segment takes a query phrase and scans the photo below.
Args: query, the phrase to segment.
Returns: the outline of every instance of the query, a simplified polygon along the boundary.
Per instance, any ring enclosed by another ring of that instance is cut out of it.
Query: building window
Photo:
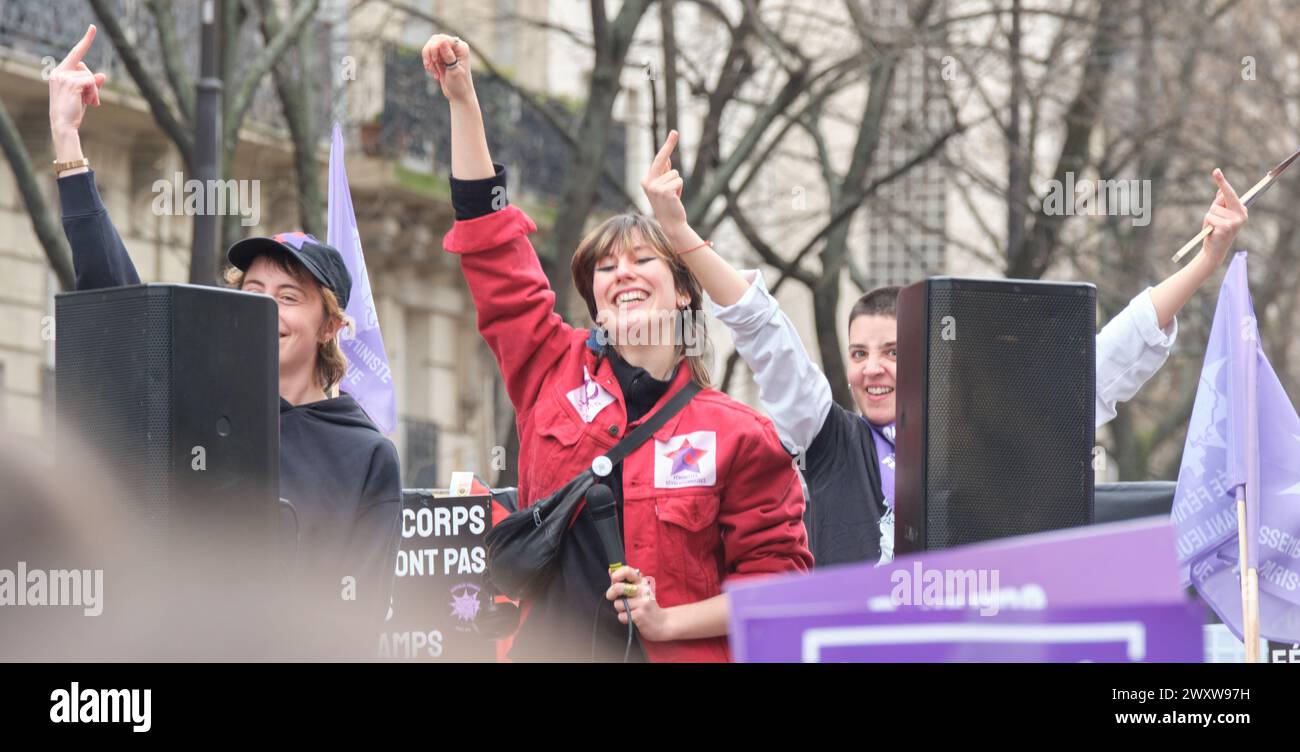
[[[436,488],[438,481],[438,459],[439,429],[436,424],[419,418],[403,417],[402,422],[406,437],[406,461],[404,469],[404,486],[412,488]]]

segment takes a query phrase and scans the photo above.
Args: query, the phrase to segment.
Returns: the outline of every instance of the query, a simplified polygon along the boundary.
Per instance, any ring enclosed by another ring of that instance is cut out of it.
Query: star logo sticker
[[[480,603],[478,597],[479,588],[471,584],[461,584],[451,589],[452,600],[449,604],[452,608],[452,613],[460,622],[473,622],[480,608]]]
[[[700,473],[699,462],[708,452],[708,450],[692,446],[687,437],[678,449],[669,452],[664,455],[672,459],[672,467],[669,475],[676,475],[686,470],[696,473]]]
[[[719,459],[723,454],[719,448],[716,433],[712,431],[695,431],[673,436],[666,441],[655,439],[654,486],[660,488],[710,487],[716,485]]]

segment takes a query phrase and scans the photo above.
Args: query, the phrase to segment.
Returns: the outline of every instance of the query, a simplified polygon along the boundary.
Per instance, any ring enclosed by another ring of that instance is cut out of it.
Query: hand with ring
[[[644,639],[655,641],[671,640],[671,630],[670,609],[661,608],[656,600],[654,577],[643,575],[639,569],[625,566],[611,572],[611,585],[606,593],[607,600],[612,601],[621,623],[626,625],[630,614],[633,623]],[[623,605],[626,597],[628,606]]]
[[[440,84],[443,93],[450,102],[467,102],[473,97],[474,93],[470,67],[470,51],[468,45],[459,38],[443,34],[437,34],[432,36],[423,48],[421,54],[424,67]]]

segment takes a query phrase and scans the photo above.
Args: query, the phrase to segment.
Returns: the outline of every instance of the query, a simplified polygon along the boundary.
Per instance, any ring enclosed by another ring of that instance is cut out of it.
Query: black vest
[[[877,562],[880,557],[880,520],[886,510],[878,461],[870,429],[863,419],[833,403],[822,427],[805,454],[803,472],[810,496],[805,513],[805,522],[816,567],[859,562]]]

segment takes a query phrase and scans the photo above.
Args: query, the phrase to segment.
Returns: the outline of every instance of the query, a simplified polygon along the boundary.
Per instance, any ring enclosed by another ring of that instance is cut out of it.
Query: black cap
[[[276,234],[271,237],[252,237],[237,242],[230,247],[227,254],[228,261],[237,268],[246,272],[256,258],[270,251],[279,250],[291,256],[304,266],[318,282],[334,293],[341,308],[346,309],[350,295],[352,280],[342,256],[338,250],[317,240],[314,236],[299,231]]]

